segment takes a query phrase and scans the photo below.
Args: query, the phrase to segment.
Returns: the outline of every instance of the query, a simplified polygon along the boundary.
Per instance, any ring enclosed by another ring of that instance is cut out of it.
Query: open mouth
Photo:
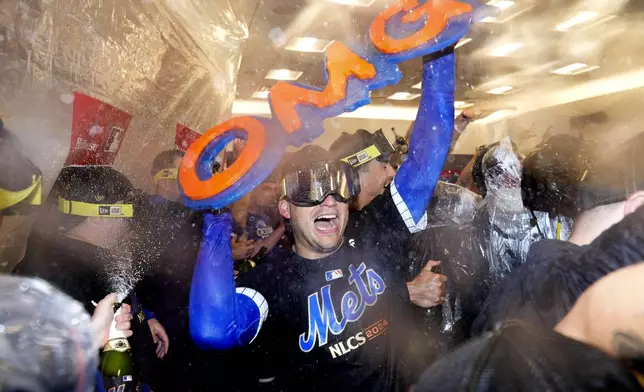
[[[314,220],[314,225],[317,231],[324,233],[332,233],[337,231],[338,227],[338,220],[337,215],[333,214],[326,214],[318,216]]]

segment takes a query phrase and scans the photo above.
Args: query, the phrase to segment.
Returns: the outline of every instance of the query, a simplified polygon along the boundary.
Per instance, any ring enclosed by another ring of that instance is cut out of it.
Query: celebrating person
[[[295,242],[294,250],[281,265],[270,264],[239,277],[235,290],[229,247],[230,215],[206,216],[204,236],[191,290],[191,332],[194,340],[205,349],[226,349],[249,344],[259,335],[258,341],[249,347],[256,357],[255,366],[264,378],[275,377],[284,390],[405,390],[406,386],[396,341],[404,336],[405,314],[410,302],[404,273],[396,264],[404,243],[412,233],[424,229],[426,222],[425,211],[448,150],[453,128],[454,53],[424,63],[423,94],[407,160],[400,168],[390,187],[349,220],[349,201],[359,193],[359,178],[356,172],[319,147],[309,146],[295,153],[285,167],[282,183],[283,197],[279,203],[280,214],[291,223]]]

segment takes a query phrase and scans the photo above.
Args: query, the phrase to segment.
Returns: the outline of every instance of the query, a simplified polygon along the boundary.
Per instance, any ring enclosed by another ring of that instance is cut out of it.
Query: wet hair
[[[581,209],[578,201],[581,182],[590,172],[593,166],[592,145],[570,135],[556,135],[544,141],[526,156],[522,163],[522,194],[524,206],[533,211],[539,211],[571,217],[575,217]]]
[[[597,160],[593,168],[581,181],[580,194],[578,198],[580,210],[584,211],[599,206],[611,204],[623,201],[635,192],[644,190],[644,137],[644,131],[620,146],[610,155],[604,156],[602,160]]]
[[[154,176],[161,170],[175,167],[175,161],[179,158],[183,158],[185,154],[183,151],[176,149],[161,151],[154,159],[152,163],[151,171],[151,175]]]
[[[0,118],[0,189],[15,192],[26,189],[33,185],[34,178],[40,177],[42,174],[39,168],[34,165],[29,158],[24,155],[18,142],[14,135],[5,128]]]
[[[62,169],[46,204],[57,205],[59,196],[65,200],[96,204],[114,204],[132,202],[137,196],[131,183],[126,176],[110,166],[70,166]],[[64,215],[61,228],[66,231],[76,226],[84,221],[87,217],[58,213],[57,216]]]

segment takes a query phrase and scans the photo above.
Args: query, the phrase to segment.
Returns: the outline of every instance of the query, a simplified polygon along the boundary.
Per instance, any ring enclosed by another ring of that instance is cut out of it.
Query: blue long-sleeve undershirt
[[[205,214],[202,242],[193,276],[190,297],[190,329],[193,340],[200,348],[223,350],[248,344],[254,339],[267,315],[268,308],[262,295],[250,289],[235,288],[231,244],[232,218],[230,214],[215,215]],[[425,212],[449,149],[454,122],[453,93],[454,89],[455,57],[451,54],[424,64],[423,73],[423,92],[411,140],[408,158],[398,171],[392,186],[392,195],[411,232],[422,229]]]

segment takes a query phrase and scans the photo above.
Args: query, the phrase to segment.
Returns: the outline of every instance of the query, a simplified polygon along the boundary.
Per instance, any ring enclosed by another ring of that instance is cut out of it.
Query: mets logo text
[[[308,296],[308,332],[299,335],[299,347],[304,352],[310,352],[315,346],[317,341],[319,347],[327,344],[329,332],[335,335],[342,333],[349,322],[354,322],[360,319],[367,306],[372,306],[376,304],[378,296],[384,293],[386,287],[383,279],[372,269],[367,269],[366,265],[363,263],[357,268],[350,264],[349,284],[355,284],[358,293],[350,290],[343,295],[341,303],[341,317],[338,321],[334,307],[330,290],[330,285],[326,285],[321,288],[320,293],[314,293]]]

